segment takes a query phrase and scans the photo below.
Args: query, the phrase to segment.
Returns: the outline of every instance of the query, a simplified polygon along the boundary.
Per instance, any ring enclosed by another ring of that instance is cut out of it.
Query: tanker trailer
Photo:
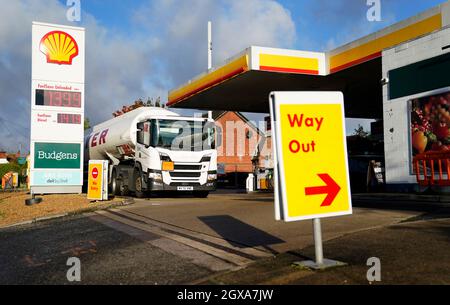
[[[139,198],[147,197],[151,192],[165,192],[169,191],[192,192],[195,196],[203,198],[207,197],[210,191],[216,190],[217,170],[217,154],[215,140],[215,125],[213,120],[203,118],[183,117],[166,109],[154,107],[141,107],[93,127],[92,133],[86,137],[85,147],[86,151],[85,160],[110,160],[108,182],[110,194],[124,196],[133,193]]]

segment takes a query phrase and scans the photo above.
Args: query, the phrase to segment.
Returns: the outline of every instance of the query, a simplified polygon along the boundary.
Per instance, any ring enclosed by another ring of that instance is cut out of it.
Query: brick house
[[[0,164],[8,164],[9,162],[7,158],[7,154],[6,152],[2,152],[1,150],[0,155]]]
[[[2,151],[0,151],[0,164],[6,164],[17,161],[18,158],[20,158],[20,150],[19,152],[10,154]]]
[[[245,187],[245,181],[249,173],[254,173],[254,164],[252,163],[259,141],[265,141],[264,152],[271,148],[271,139],[266,137],[265,133],[253,123],[246,118],[242,113],[230,111],[214,111],[213,115],[217,128],[217,137],[218,149],[218,175],[225,186],[234,187]],[[265,166],[266,156],[260,158],[257,162],[260,166]],[[271,154],[267,157],[271,158]]]
[[[257,157],[256,155],[254,160],[257,165],[258,168],[262,170],[267,169],[273,169],[274,165],[273,159],[272,144],[272,134],[270,130],[266,133],[264,140],[264,142],[261,148],[261,152],[260,152]]]

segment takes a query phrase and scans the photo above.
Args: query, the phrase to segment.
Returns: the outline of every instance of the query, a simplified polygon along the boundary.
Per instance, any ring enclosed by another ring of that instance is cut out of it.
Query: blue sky
[[[363,36],[417,14],[443,2],[442,0],[382,0],[382,22],[367,23],[366,14],[368,7],[364,0],[337,1],[333,0],[324,1],[310,0],[277,0],[280,4],[289,11],[297,31],[297,37],[291,47],[297,49],[316,51],[325,51]],[[135,12],[146,5],[149,1],[141,0],[126,1],[116,0],[105,1],[101,0],[84,0],[83,9],[87,12],[94,15],[101,24],[115,32],[137,31],[146,32],[132,21]],[[347,120],[347,133],[351,134],[360,123],[369,130],[369,121],[353,120]],[[246,114],[256,121],[261,116]],[[352,18],[347,18],[347,14],[351,14]],[[154,25],[157,31],[158,25]]]
[[[37,21],[82,26],[86,28],[86,114],[94,125],[112,117],[111,113],[136,99],[161,96],[164,101],[169,90],[174,88],[206,70],[206,24],[208,20],[213,20],[214,52],[213,64],[217,65],[251,45],[319,51],[325,51],[351,41],[426,10],[445,1],[441,0],[381,0],[382,22],[368,22],[366,18],[368,7],[365,0],[133,0],[81,0],[82,20],[78,23],[69,22],[66,18],[66,0],[0,0],[0,90],[2,94],[0,116],[0,149],[16,149],[21,143],[23,148],[29,145],[30,98],[31,86],[31,21]],[[348,133],[356,128],[359,121],[349,121]]]
[[[337,45],[354,40],[353,35],[363,36],[424,11],[431,7],[441,4],[446,0],[381,0],[382,14],[382,22],[367,23],[366,19],[367,5],[365,0],[276,0],[284,7],[289,10],[299,35],[293,46],[297,49],[309,49],[317,51],[327,50],[327,43],[335,38]],[[133,22],[134,13],[153,1],[143,0],[132,0],[128,1],[118,0],[81,0],[83,11],[93,15],[101,25],[105,26],[113,33],[126,33],[130,31],[146,32],[141,27]],[[349,31],[356,23],[366,23],[366,28],[359,27],[353,34]],[[350,13],[358,18],[348,19],[346,14]],[[153,24],[154,29],[158,30],[158,24]],[[309,39],[302,39],[303,34]],[[322,16],[328,17],[325,19],[319,18]],[[64,4],[66,0],[59,0]],[[203,0],[207,1],[218,1],[216,0]],[[342,35],[342,31],[347,32]]]

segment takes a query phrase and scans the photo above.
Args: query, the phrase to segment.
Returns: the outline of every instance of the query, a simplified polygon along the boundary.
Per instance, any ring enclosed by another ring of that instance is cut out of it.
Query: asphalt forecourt
[[[398,205],[384,197],[386,205],[381,208],[367,206],[367,201],[359,206],[359,201],[355,201],[354,215],[341,218],[330,218],[323,222],[324,248],[329,257],[346,263],[346,266],[319,272],[299,266],[298,262],[314,258],[314,242],[311,237],[312,229],[310,224],[299,222],[281,226],[271,218],[273,209],[273,198],[271,194],[217,194],[201,200],[188,197],[176,198],[155,198],[148,200],[137,200],[134,205],[100,212],[92,219],[128,234],[136,229],[159,236],[163,239],[151,244],[180,256],[180,249],[192,248],[190,256],[185,252],[181,255],[194,263],[210,270],[211,274],[193,281],[189,284],[225,285],[342,284],[438,284],[450,284],[448,277],[450,270],[448,251],[447,233],[450,227],[450,207],[416,201],[408,205]],[[370,261],[378,258],[382,266],[380,279],[370,277]],[[422,264],[431,255],[437,258],[434,262]],[[177,250],[171,247],[175,244],[182,247]],[[414,264],[418,268],[406,268]],[[404,244],[404,239],[411,241]]]
[[[327,219],[323,223],[324,252],[328,257],[347,263],[345,267],[319,272],[300,268],[293,263],[314,257],[311,223],[300,222],[280,224],[273,219],[273,196],[269,194],[213,194],[207,200],[189,197],[140,199],[131,205],[92,212],[82,215],[18,226],[0,230],[0,241],[3,246],[0,252],[0,276],[2,284],[198,284],[327,284],[369,284],[366,275],[369,267],[365,264],[372,256],[381,259],[382,284],[414,283],[419,275],[414,269],[402,270],[403,264],[416,263],[432,249],[440,249],[435,254],[445,271],[449,245],[444,235],[448,230],[448,209],[440,207],[378,209],[372,207],[354,208],[354,215]],[[448,283],[433,263],[420,265],[420,272],[427,274],[420,283]],[[81,265],[81,281],[70,282],[67,277],[68,267],[67,260],[72,257],[79,258]],[[434,247],[426,247],[425,241],[432,243]],[[405,238],[411,242],[401,242]],[[397,264],[401,259],[405,263]]]
[[[131,235],[110,228],[90,218],[89,214],[83,216],[79,215],[67,218],[58,219],[17,227],[0,230],[0,242],[2,246],[0,250],[0,285],[87,285],[91,284],[114,285],[127,284],[144,285],[183,284],[210,275],[211,271],[195,264],[179,255],[169,253],[156,246],[152,245],[150,241],[159,239],[154,235],[137,230]],[[70,267],[76,267],[72,261],[76,259],[79,263],[80,277],[70,271]],[[173,245],[175,249],[183,253],[177,245]]]
[[[298,262],[314,256],[314,247],[310,246],[299,250],[283,253],[272,258],[261,260],[243,269],[216,275],[199,282],[197,284],[220,285],[362,285],[450,285],[450,268],[449,259],[450,243],[448,243],[448,233],[450,229],[450,217],[444,219],[409,221],[385,227],[357,232],[324,242],[324,248],[331,258],[347,262],[347,266],[319,272],[306,269],[298,266]],[[378,279],[371,277],[374,259],[380,260],[380,275]]]
[[[201,199],[189,197],[169,198],[153,198],[149,200],[135,199],[135,204],[119,209],[125,213],[153,221],[228,240],[233,243],[250,246],[277,254],[313,245],[311,222],[281,223],[273,218],[274,202],[273,194],[256,194],[212,194],[208,199]],[[324,240],[333,239],[352,232],[391,225],[438,208],[435,207],[425,207],[418,209],[412,209],[400,208],[396,209],[361,208],[356,207],[353,215],[336,218],[328,218],[323,221],[323,230]]]

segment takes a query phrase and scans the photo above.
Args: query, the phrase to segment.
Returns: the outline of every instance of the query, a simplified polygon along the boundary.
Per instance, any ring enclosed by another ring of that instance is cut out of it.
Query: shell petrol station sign
[[[84,126],[85,46],[85,30],[82,28],[33,22],[32,29],[32,82],[31,105],[31,148],[30,184],[32,193],[80,193],[83,182],[83,148]]]
[[[352,210],[347,155],[345,127],[344,105],[342,92],[276,92],[271,95],[271,105],[275,138],[275,152],[278,166],[276,167],[277,183],[276,191],[277,205],[277,218],[287,221],[295,221],[352,214]]]

